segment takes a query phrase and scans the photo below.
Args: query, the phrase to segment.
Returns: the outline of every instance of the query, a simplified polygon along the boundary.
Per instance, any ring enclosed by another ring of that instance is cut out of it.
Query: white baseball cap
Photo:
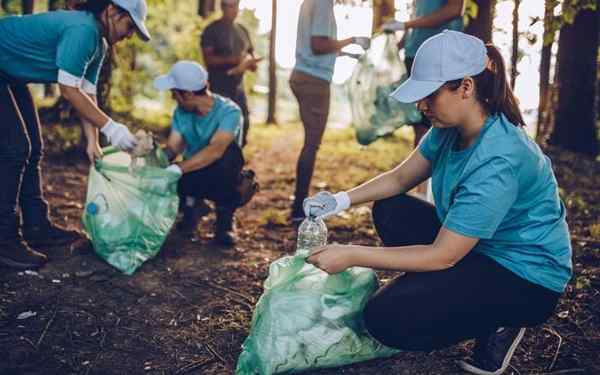
[[[177,89],[187,91],[198,91],[203,89],[207,86],[208,74],[204,67],[194,61],[182,60],[174,64],[171,68],[168,74],[157,77],[154,81],[154,87],[158,90],[164,90]]]
[[[410,77],[393,92],[390,96],[400,102],[407,103],[415,102],[426,97],[442,86],[445,82],[479,74],[485,69],[488,61],[487,50],[483,41],[478,38],[458,31],[446,30],[431,37],[424,42],[417,51],[412,67]]]
[[[151,37],[144,23],[147,17],[147,7],[146,0],[111,0],[114,4],[126,10],[134,22],[138,30],[138,33],[144,41],[149,41]]]

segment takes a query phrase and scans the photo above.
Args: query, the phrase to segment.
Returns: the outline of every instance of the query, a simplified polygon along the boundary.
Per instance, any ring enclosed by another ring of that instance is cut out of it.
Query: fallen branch
[[[196,286],[203,287],[207,285],[211,287],[231,294],[241,298],[244,301],[237,300],[235,301],[247,307],[251,312],[254,308],[255,302],[253,298],[249,296],[231,289],[208,281],[202,281],[202,283],[193,282],[189,282],[190,285]]]
[[[175,375],[179,375],[188,373],[192,371],[197,370],[207,365],[216,361],[216,357],[213,355],[211,358],[199,361],[193,362],[178,369],[174,374]]]
[[[227,366],[227,362],[225,360],[210,344],[207,343],[205,344],[208,350],[214,357],[218,358],[220,362],[226,366]]]
[[[558,344],[554,355],[551,363],[547,369],[547,371],[551,371],[553,368],[555,364],[562,344],[563,340],[561,336],[553,329],[551,328],[545,327],[542,329],[550,333],[558,338]]]
[[[543,375],[562,375],[566,374],[583,373],[587,372],[587,370],[582,368],[572,368],[574,369],[557,370],[559,371],[549,372],[545,372],[541,374]]]
[[[58,300],[57,303],[54,309],[52,317],[50,319],[46,325],[36,344],[36,350],[39,350],[40,345],[44,339],[50,327],[54,321],[57,314],[58,306]]]

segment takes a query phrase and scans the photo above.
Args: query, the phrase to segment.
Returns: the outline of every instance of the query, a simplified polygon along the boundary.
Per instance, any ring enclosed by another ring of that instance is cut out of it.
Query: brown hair
[[[477,100],[484,108],[489,113],[503,113],[511,123],[518,127],[522,127],[526,126],[519,107],[519,101],[515,96],[507,80],[505,70],[505,64],[502,56],[497,48],[491,44],[486,44],[488,58],[491,60],[488,66],[480,73],[472,77],[475,80]],[[462,84],[462,79],[445,82],[451,90],[456,90]]]

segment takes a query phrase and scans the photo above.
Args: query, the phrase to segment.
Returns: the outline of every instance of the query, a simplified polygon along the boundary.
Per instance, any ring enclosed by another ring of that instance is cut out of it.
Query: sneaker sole
[[[6,266],[11,268],[27,270],[25,269],[35,269],[39,268],[45,264],[47,262],[41,263],[43,264],[31,263],[24,263],[18,262],[8,258],[2,257],[0,257],[0,265]]]
[[[503,361],[502,366],[498,370],[494,371],[489,371],[483,370],[470,364],[465,361],[458,361],[458,365],[464,370],[471,373],[479,375],[499,375],[503,373],[509,367],[510,361],[517,347],[524,335],[526,328],[521,328],[517,336],[511,345]]]

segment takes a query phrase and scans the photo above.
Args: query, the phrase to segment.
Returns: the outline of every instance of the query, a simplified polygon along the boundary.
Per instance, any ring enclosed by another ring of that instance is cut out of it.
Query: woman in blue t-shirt
[[[107,49],[137,32],[144,40],[149,40],[150,36],[144,24],[147,13],[146,0],[89,0],[79,6],[79,10],[63,10],[32,15],[0,18],[0,114],[3,136],[0,142],[0,174],[5,179],[0,189],[0,265],[18,268],[39,267],[47,261],[47,256],[34,250],[73,241],[81,236],[77,231],[69,230],[52,223],[49,218],[48,205],[42,194],[40,162],[43,152],[40,124],[36,108],[27,84],[32,83],[58,83],[62,96],[68,100],[84,119],[84,130],[87,140],[87,154],[91,162],[101,154],[98,144],[97,128],[106,136],[112,145],[126,150],[135,146],[135,139],[126,126],[114,121],[97,106],[96,89],[99,72]],[[17,212],[19,207],[23,220],[18,219]]]
[[[464,33],[447,30],[428,39],[417,51],[411,77],[391,95],[400,102],[415,102],[433,124],[417,149],[399,166],[351,190],[334,194],[322,192],[306,200],[304,206],[308,216],[331,216],[355,204],[374,201],[373,214],[374,223],[385,247],[330,245],[314,249],[307,261],[328,272],[338,273],[353,265],[406,272],[383,287],[371,298],[364,310],[365,327],[379,341],[389,346],[406,350],[432,350],[475,338],[476,344],[473,357],[459,363],[467,371],[479,374],[500,374],[506,369],[526,327],[542,323],[551,315],[571,275],[571,247],[564,206],[559,198],[557,185],[549,160],[524,131],[524,122],[517,102],[506,80],[504,61],[496,48]],[[406,194],[412,188],[431,176],[435,206]]]

